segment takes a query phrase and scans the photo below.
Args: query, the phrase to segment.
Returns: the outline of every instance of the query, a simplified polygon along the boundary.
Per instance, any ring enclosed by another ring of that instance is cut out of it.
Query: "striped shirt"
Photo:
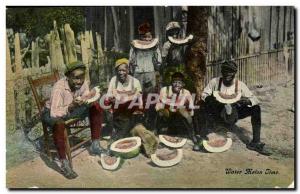
[[[179,107],[184,107],[190,112],[191,116],[194,114],[193,109],[194,109],[194,105],[193,98],[191,94],[188,90],[184,89],[181,90],[179,94],[179,95],[173,93],[172,88],[172,86],[167,86],[169,87],[163,87],[160,91],[160,95],[159,100],[160,102],[156,104],[156,110],[158,110],[164,107],[164,105],[168,105],[165,107],[167,108],[172,112],[176,112],[176,109]]]
[[[49,101],[46,102],[46,108],[50,109],[50,117],[57,118],[65,116],[68,114],[68,108],[75,98],[86,95],[89,93],[89,87],[87,83],[88,82],[84,82],[80,89],[75,91],[76,92],[72,92],[70,88],[66,77],[59,79],[56,83],[55,83],[51,92],[51,96]]]

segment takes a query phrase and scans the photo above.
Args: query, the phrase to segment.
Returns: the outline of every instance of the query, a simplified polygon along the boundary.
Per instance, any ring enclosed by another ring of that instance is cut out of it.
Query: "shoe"
[[[64,176],[68,179],[74,179],[79,176],[78,175],[75,171],[73,171],[68,160],[67,159],[63,159],[62,162],[61,169]]]
[[[196,135],[193,139],[194,144],[193,147],[193,151],[200,151],[202,146],[202,138],[198,135]]]
[[[194,144],[193,149],[193,151],[197,151],[196,152],[201,150],[200,145],[196,144]]]
[[[264,143],[260,142],[250,142],[250,143],[246,145],[247,149],[255,151],[263,155],[269,156],[272,155],[271,151],[267,148],[266,148]]]
[[[100,145],[100,144],[99,140],[93,140],[91,145],[89,149],[91,155],[99,155],[100,157],[100,154],[105,152],[105,151]]]

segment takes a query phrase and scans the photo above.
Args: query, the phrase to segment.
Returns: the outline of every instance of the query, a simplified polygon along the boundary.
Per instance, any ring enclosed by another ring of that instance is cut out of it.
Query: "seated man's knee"
[[[190,124],[191,124],[193,120],[191,114],[185,109],[179,109],[179,112],[182,117]]]
[[[256,105],[252,107],[253,109],[257,110],[261,110],[260,105]]]
[[[55,120],[54,127],[57,128],[64,128],[65,126],[65,121],[61,119],[60,119],[56,121]]]
[[[98,102],[93,102],[91,105],[90,109],[95,110],[101,112],[103,112],[103,110]]]
[[[261,111],[260,105],[256,105],[252,107],[253,112],[256,113],[260,113]]]

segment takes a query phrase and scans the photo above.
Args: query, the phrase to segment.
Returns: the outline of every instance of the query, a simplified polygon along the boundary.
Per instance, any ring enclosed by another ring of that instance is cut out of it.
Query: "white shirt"
[[[130,75],[128,75],[128,81],[122,84],[121,82],[117,80],[117,78],[117,76],[112,77],[110,82],[106,96],[107,97],[113,97],[113,95],[116,99],[117,100],[121,100],[120,97],[121,94],[126,95],[124,96],[128,98],[124,100],[127,101],[132,100],[134,97],[135,96],[142,93],[141,85],[138,79],[135,78]],[[117,84],[116,85],[116,80],[117,82]],[[124,99],[123,97],[123,99],[122,102]]]
[[[242,97],[244,97],[248,98],[251,102],[252,106],[259,104],[259,101],[256,96],[252,93],[246,85],[246,84],[239,80],[238,81],[238,92],[240,92]],[[205,101],[205,98],[208,96],[212,95],[213,91],[217,91],[218,89],[220,77],[216,77],[218,78],[213,78],[204,89],[204,90],[201,96],[201,99]],[[223,84],[223,81],[221,85],[220,92],[227,95],[231,95],[235,93],[235,79],[234,79],[231,86],[228,87]]]

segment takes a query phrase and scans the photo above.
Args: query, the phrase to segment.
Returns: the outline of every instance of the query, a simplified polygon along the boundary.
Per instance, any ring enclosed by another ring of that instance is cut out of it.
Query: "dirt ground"
[[[255,89],[255,93],[261,101],[262,113],[262,140],[273,150],[274,154],[269,157],[258,154],[256,152],[246,149],[245,143],[251,139],[252,135],[250,117],[239,121],[236,126],[229,134],[233,140],[233,144],[230,150],[220,153],[192,152],[192,143],[189,141],[184,147],[184,156],[182,160],[178,165],[167,168],[159,168],[154,166],[149,159],[145,157],[141,154],[137,157],[126,161],[121,168],[117,171],[112,172],[103,170],[99,163],[100,157],[90,156],[84,148],[77,151],[77,155],[74,159],[74,169],[80,176],[73,180],[69,180],[63,177],[59,172],[57,166],[36,154],[25,154],[15,148],[12,148],[16,141],[11,137],[7,137],[7,150],[19,155],[23,153],[23,160],[14,161],[15,155],[7,153],[7,161],[12,163],[7,165],[7,187],[10,188],[273,188],[277,186],[284,188],[291,184],[294,179],[294,120],[295,114],[291,110],[294,103],[294,84],[289,82],[287,87],[281,86]],[[256,171],[262,171],[262,174],[245,174],[246,169],[250,168]],[[230,169],[235,170],[241,170],[242,174],[226,174],[226,169]],[[277,174],[265,174],[267,168]],[[106,144],[103,140],[100,144]]]

